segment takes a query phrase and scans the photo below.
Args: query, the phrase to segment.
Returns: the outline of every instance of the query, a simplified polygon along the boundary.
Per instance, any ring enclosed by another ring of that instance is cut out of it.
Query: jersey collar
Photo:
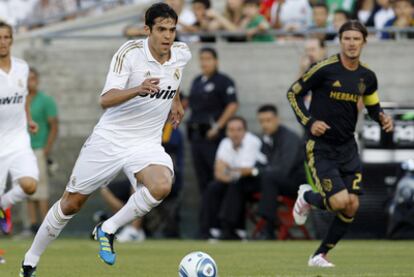
[[[144,50],[147,57],[148,61],[153,62],[160,64],[153,56],[150,51],[148,43],[148,39],[147,37],[144,41]],[[172,51],[172,46],[170,50],[171,54],[170,59],[163,64],[164,65],[169,65],[177,61],[176,55],[174,51]]]

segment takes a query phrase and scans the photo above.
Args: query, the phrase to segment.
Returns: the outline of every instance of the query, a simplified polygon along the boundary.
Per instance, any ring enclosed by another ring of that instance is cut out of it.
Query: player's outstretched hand
[[[29,132],[33,134],[37,133],[39,128],[37,123],[31,120],[28,123]]]
[[[169,117],[169,119],[175,130],[178,127],[181,121],[184,116],[184,109],[181,103],[181,101],[173,101]]]
[[[381,112],[379,116],[379,119],[383,130],[388,133],[393,131],[393,121],[390,115],[386,114],[382,112]]]
[[[329,128],[330,130],[330,126],[328,125],[323,121],[320,121],[318,120],[314,122],[311,127],[311,131],[312,135],[317,136],[317,137],[322,136]]]
[[[138,88],[138,91],[139,95],[153,94],[159,92],[160,88],[158,85],[160,81],[160,79],[158,78],[148,78],[147,80],[146,78]]]

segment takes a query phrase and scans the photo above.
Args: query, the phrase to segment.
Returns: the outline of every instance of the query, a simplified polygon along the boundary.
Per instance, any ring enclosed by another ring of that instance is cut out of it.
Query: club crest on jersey
[[[361,78],[359,84],[358,83],[358,88],[359,92],[361,95],[365,93],[366,87],[365,82],[364,84],[364,79]]]
[[[20,78],[18,81],[18,85],[20,88],[24,88],[24,85],[22,80]]]
[[[180,72],[178,68],[175,70],[174,77],[174,78],[177,82],[180,78]]]

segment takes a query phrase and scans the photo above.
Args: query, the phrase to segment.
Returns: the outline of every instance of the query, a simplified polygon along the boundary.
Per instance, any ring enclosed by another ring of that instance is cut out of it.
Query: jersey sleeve
[[[117,52],[114,55],[111,61],[110,67],[106,78],[106,82],[103,90],[102,91],[101,95],[103,95],[107,92],[112,89],[125,89],[130,75],[131,68],[128,53],[130,53],[130,50],[134,49],[135,41],[130,41],[121,46]]]
[[[366,80],[367,82],[365,91],[363,95],[363,100],[364,104],[367,109],[369,116],[374,120],[380,123],[379,116],[382,111],[380,104],[380,102],[377,90],[378,90],[378,83],[376,75],[372,71],[372,73],[368,79]]]
[[[304,98],[308,93],[310,91],[318,87],[323,79],[323,72],[324,68],[323,63],[318,63],[310,68],[306,73],[289,88],[287,95],[288,100],[300,124],[306,128],[310,128],[315,119],[311,117],[311,115],[306,107],[304,102]]]
[[[173,49],[178,52],[177,53],[179,56],[179,58],[183,65],[185,65],[191,60],[192,56],[191,52],[189,48],[186,43],[182,42],[175,42],[173,46]]]

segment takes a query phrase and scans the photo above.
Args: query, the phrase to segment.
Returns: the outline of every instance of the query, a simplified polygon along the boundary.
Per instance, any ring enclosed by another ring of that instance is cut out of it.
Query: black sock
[[[308,191],[304,193],[304,197],[305,201],[314,206],[320,209],[325,210],[326,210],[324,199],[321,194],[312,191]]]
[[[323,254],[327,254],[329,250],[330,250],[335,247],[335,246],[340,239],[344,236],[348,229],[348,227],[353,220],[353,218],[348,217],[340,213],[338,213],[333,220],[331,224],[325,237],[320,246],[317,250],[314,255],[317,255],[323,253]]]

